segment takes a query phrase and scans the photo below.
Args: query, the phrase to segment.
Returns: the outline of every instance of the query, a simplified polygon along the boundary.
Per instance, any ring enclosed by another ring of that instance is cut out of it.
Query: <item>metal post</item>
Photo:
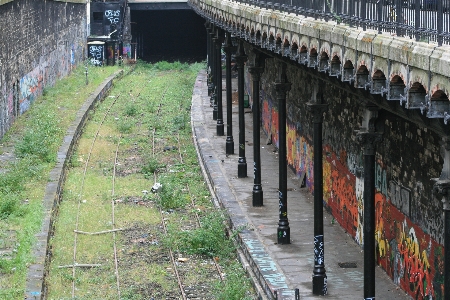
[[[327,278],[324,260],[324,240],[323,217],[323,158],[322,135],[323,113],[327,111],[328,105],[323,103],[323,94],[320,92],[317,96],[316,102],[307,103],[307,108],[312,114],[314,126],[314,134],[313,138],[314,146],[314,165],[313,169],[314,173],[314,266],[312,279],[314,295],[327,295]]]
[[[248,68],[250,73],[251,73],[253,82],[253,89],[252,93],[253,105],[252,109],[253,111],[253,131],[254,175],[254,184],[252,194],[252,206],[263,206],[263,192],[261,182],[261,166],[260,143],[260,98],[259,94],[260,88],[260,81],[261,75],[264,71],[264,67],[258,62],[260,57],[259,52],[255,52],[255,60],[253,66]]]
[[[364,194],[363,192],[364,213],[363,246],[364,244],[364,300],[375,300],[375,147],[376,143],[380,142],[382,137],[380,133],[375,132],[375,122],[378,116],[378,107],[368,106],[363,121],[363,126],[356,134],[357,141],[364,147]]]
[[[217,111],[217,119],[216,132],[217,136],[223,136],[224,134],[223,112],[222,95],[222,65],[221,52],[223,37],[223,31],[218,28],[217,31],[217,38],[215,42],[217,60],[216,61],[217,76],[216,77],[216,96],[217,102],[216,100],[217,105],[215,107]]]
[[[366,31],[367,27],[367,8],[366,1],[368,0],[361,0],[361,15],[362,25],[363,31]]]
[[[443,17],[444,19],[443,1],[437,1],[437,34],[438,34],[437,38],[438,46],[442,46],[443,40],[443,26],[444,22]]]
[[[238,73],[238,95],[239,117],[239,147],[238,170],[238,178],[242,178],[247,177],[247,164],[245,154],[245,128],[244,105],[244,64],[247,59],[244,50],[243,41],[239,40],[238,52],[235,58],[237,63]]]
[[[226,154],[234,154],[234,142],[232,130],[232,92],[231,69],[231,55],[234,50],[235,52],[235,47],[232,46],[231,35],[228,31],[226,34],[226,43],[224,49],[226,56],[226,92],[227,114],[227,127],[226,150]]]
[[[421,37],[419,33],[420,23],[420,4],[421,0],[414,0],[414,18],[415,22],[414,25],[416,36],[415,34],[416,40],[417,41],[418,41],[422,38]]]
[[[281,63],[281,68],[279,72],[279,76],[278,81],[274,83],[277,97],[279,117],[278,124],[279,122],[279,221],[277,231],[277,236],[278,244],[290,244],[290,229],[287,214],[287,182],[286,143],[286,94],[291,88],[291,83],[287,82],[286,71],[286,63]]]
[[[383,10],[383,3],[382,1],[378,1],[380,2],[376,3],[377,11],[378,34],[382,34],[383,27],[382,24],[383,16],[382,18]]]
[[[212,103],[213,111],[213,120],[218,120],[218,98],[222,91],[221,92],[221,87],[219,87],[219,80],[221,80],[220,59],[220,49],[217,49],[217,44],[219,43],[218,30],[217,26],[214,30],[214,35],[212,39],[213,43],[213,50],[214,63],[212,67],[214,71],[214,75],[213,80],[215,89],[214,96]],[[221,81],[220,84],[221,86]]]
[[[212,92],[211,77],[211,46],[210,33],[209,35],[210,29],[210,24],[207,20],[204,25],[206,29],[207,39],[206,37],[207,43],[207,77],[208,95],[210,96]]]
[[[215,56],[214,45],[215,30],[213,24],[211,24],[210,30],[209,34],[211,47],[210,46],[211,62],[210,66],[211,76],[210,75],[211,79],[210,78],[211,86],[211,92],[210,97],[211,95],[210,101],[211,107],[214,105],[215,101],[216,94],[215,90],[216,90],[215,86],[216,72],[215,68],[216,64],[215,65],[216,60]],[[213,118],[215,121],[214,116],[214,112],[213,114]]]

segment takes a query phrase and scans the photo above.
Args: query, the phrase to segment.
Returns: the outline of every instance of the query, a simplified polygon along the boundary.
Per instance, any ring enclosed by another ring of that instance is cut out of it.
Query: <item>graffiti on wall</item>
[[[0,106],[1,123],[0,138],[4,135],[18,116],[28,110],[34,101],[42,94],[45,87],[53,86],[57,80],[69,74],[76,63],[84,59],[86,45],[85,20],[78,24],[78,30],[72,29],[60,32],[60,39],[55,50],[43,53],[36,58],[36,63],[31,66],[23,64],[23,69],[15,70],[13,66],[6,66],[1,70],[10,76],[10,80],[5,80],[5,84],[2,87]],[[23,56],[26,63],[29,59],[26,58],[32,53],[25,53]],[[0,76],[5,76],[3,72]],[[12,78],[20,78],[17,80]],[[24,74],[19,74],[24,71]],[[2,106],[1,102],[5,103]]]
[[[106,19],[110,21],[110,24],[115,24],[119,23],[120,19],[120,10],[105,10],[104,15]]]
[[[96,66],[100,66],[103,64],[104,56],[104,46],[102,45],[94,45],[92,44],[88,46],[88,51],[89,59],[92,64]]]
[[[411,220],[412,211],[420,210],[418,199],[422,193],[423,187],[420,182],[416,182],[416,188],[405,187],[400,181],[388,177],[388,170],[382,159],[378,159],[375,168],[375,233],[377,257],[377,262],[395,282],[399,286],[415,299],[443,299],[443,266],[444,262],[442,246],[430,235],[430,231],[424,232],[419,225]],[[323,174],[324,178],[324,203],[337,221],[348,233],[352,235],[358,244],[363,245],[364,235],[364,192],[363,155],[362,151],[348,152],[342,151],[338,153],[334,151],[330,144],[324,144]],[[287,162],[297,174],[303,172],[307,174],[307,186],[313,193],[313,151],[311,143],[299,133],[299,126],[294,121],[288,120],[287,129]],[[262,115],[263,129],[267,134],[271,134],[274,142],[278,141],[278,114],[270,97],[262,92],[263,96]],[[434,220],[440,218],[431,218],[425,228],[432,228],[442,226],[442,220]]]

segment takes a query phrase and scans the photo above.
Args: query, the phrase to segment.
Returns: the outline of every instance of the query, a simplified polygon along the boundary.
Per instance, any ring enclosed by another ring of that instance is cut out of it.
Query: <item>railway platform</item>
[[[261,173],[264,205],[260,207],[252,207],[253,173],[253,141],[251,108],[245,108],[245,131],[247,171],[248,177],[238,179],[238,103],[233,103],[233,114],[234,154],[226,155],[227,128],[225,123],[225,136],[216,136],[217,121],[213,120],[213,111],[208,94],[206,72],[201,72],[197,78],[193,92],[191,118],[194,139],[197,149],[200,162],[214,199],[219,205],[228,211],[232,230],[239,231],[238,240],[242,261],[252,278],[261,299],[364,299],[363,249],[334,220],[330,214],[324,211],[324,254],[326,274],[327,294],[323,296],[317,296],[312,294],[312,279],[314,260],[314,242],[313,195],[305,188],[301,188],[301,182],[292,171],[288,170],[288,210],[287,214],[290,228],[290,244],[281,245],[277,244],[278,211],[278,153],[274,145],[267,144],[267,136],[261,131]],[[389,300],[413,299],[396,285],[381,268],[376,267],[376,299]],[[225,82],[223,82],[224,121],[226,119],[226,107]],[[232,89],[237,90],[237,80],[233,78]]]

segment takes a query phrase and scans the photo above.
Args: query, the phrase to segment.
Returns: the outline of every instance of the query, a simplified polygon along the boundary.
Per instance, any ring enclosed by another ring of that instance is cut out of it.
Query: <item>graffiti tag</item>
[[[106,10],[105,13],[105,17],[109,20],[111,24],[117,24],[119,22],[120,18],[120,10]]]

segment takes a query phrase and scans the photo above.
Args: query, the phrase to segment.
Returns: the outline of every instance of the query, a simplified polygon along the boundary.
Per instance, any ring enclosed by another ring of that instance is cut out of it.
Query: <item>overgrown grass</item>
[[[225,235],[226,215],[214,208],[197,160],[190,124],[190,109],[193,85],[198,72],[205,65],[160,62],[156,64],[138,63],[134,72],[117,83],[108,98],[96,110],[85,129],[71,163],[71,169],[68,174],[54,236],[51,241],[53,253],[48,279],[49,299],[60,299],[72,293],[72,280],[76,286],[76,297],[90,299],[113,299],[117,293],[114,284],[114,262],[112,258],[112,235],[83,237],[79,235],[77,239],[77,263],[101,263],[102,267],[95,269],[77,270],[74,279],[71,270],[57,267],[73,263],[74,231],[76,227],[87,232],[95,232],[112,228],[111,213],[111,201],[115,203],[115,227],[125,229],[117,233],[121,299],[165,299],[165,293],[172,293],[178,289],[170,263],[166,260],[157,260],[158,256],[167,257],[169,247],[181,255],[216,259],[227,275],[225,282],[211,285],[216,299],[252,299],[251,294],[252,289],[245,274],[236,259],[234,242]],[[194,286],[197,282],[212,280],[203,267],[193,266],[189,273],[184,279]],[[87,176],[83,181],[83,172],[92,140],[105,113],[111,107],[111,111],[102,126],[87,169]],[[192,221],[194,210],[200,215],[202,227],[188,230],[182,225]],[[170,230],[166,238],[162,232],[160,209]],[[115,180],[114,196],[111,187],[113,166],[119,174]],[[162,189],[156,194],[149,192],[156,182],[162,183]],[[119,148],[118,162],[114,163],[114,154],[118,144]],[[196,202],[192,208],[191,200]]]
[[[77,111],[81,105],[103,80],[117,70],[117,66],[100,68],[89,67],[89,85],[86,85],[86,77],[83,66],[73,70],[71,75],[57,82],[54,87],[45,88],[43,95],[36,100],[27,112],[20,116],[0,142],[8,148],[12,148],[16,158],[10,162],[1,162],[0,167],[2,171],[0,178],[0,241],[8,240],[7,245],[0,245],[8,254],[0,256],[0,299],[23,299],[27,266],[33,259],[30,253],[34,240],[34,235],[40,228],[42,221],[42,202],[49,172],[55,165],[57,152],[67,128],[73,121]]]

